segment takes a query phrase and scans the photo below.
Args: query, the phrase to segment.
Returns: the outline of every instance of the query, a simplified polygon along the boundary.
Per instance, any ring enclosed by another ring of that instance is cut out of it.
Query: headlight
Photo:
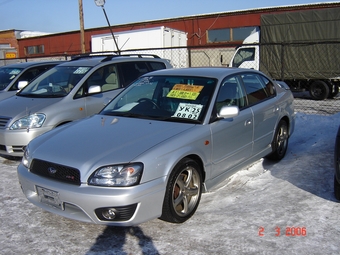
[[[33,128],[40,128],[44,122],[46,117],[44,114],[33,114],[19,119],[12,124],[9,129],[12,130],[22,129]]]
[[[30,153],[29,148],[30,147],[26,146],[22,159],[22,164],[27,168],[29,168],[31,161]]]
[[[89,185],[101,186],[116,187],[124,187],[131,186],[139,184],[142,175],[143,167],[143,163],[132,163],[134,164],[123,165],[119,165],[105,166],[100,168],[93,173],[90,177],[88,181]]]

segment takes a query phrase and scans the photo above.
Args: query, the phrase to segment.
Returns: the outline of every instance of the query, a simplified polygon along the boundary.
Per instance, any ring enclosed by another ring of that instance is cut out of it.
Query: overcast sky
[[[325,2],[333,2],[331,1],[295,0],[260,0],[256,1],[242,0],[230,1],[232,0],[213,0],[209,1],[205,0],[126,0],[122,1],[112,0],[107,0],[104,7],[108,16],[111,25],[115,25],[154,20],[202,14],[268,7],[294,5]],[[0,0],[0,30],[25,30],[56,33],[76,30],[80,29],[78,0]],[[101,7],[97,7],[93,0],[82,0],[83,4],[84,22],[85,29],[107,26],[106,20]]]

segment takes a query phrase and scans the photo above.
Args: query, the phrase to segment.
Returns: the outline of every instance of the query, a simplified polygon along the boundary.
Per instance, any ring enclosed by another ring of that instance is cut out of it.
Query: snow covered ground
[[[215,191],[203,195],[198,210],[190,220],[180,225],[167,223],[157,219],[134,227],[122,228],[101,226],[73,221],[45,212],[29,203],[22,193],[17,180],[16,169],[19,162],[0,158],[0,187],[1,191],[0,206],[1,227],[0,232],[0,254],[164,254],[316,254],[340,254],[340,205],[335,199],[333,192],[333,177],[334,173],[333,156],[336,132],[340,123],[340,113],[331,116],[309,115],[297,113],[296,130],[290,140],[286,157],[279,163],[261,160],[236,174]]]

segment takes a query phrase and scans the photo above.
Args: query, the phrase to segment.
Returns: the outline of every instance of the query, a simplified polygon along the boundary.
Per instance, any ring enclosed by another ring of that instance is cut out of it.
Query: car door
[[[254,137],[253,154],[257,154],[268,148],[272,141],[275,129],[275,126],[278,120],[280,108],[275,99],[276,93],[275,88],[271,81],[265,77],[259,74],[250,73],[246,73],[241,75],[246,91],[249,104],[253,112],[254,118]]]
[[[250,157],[252,151],[253,133],[253,116],[251,108],[248,107],[245,99],[245,93],[240,78],[236,76],[232,76],[225,79],[221,84],[215,104],[216,111],[219,111],[220,108],[226,105],[234,105],[238,106],[240,110],[239,115],[233,118],[225,119],[219,119],[210,124],[211,129],[213,149],[212,150],[212,160],[213,168],[211,177],[214,178],[225,172],[230,170],[234,167]]]
[[[75,96],[75,100],[83,103],[86,116],[90,116],[96,114],[115,96],[122,90],[119,78],[116,64],[110,64],[101,67],[94,71],[78,90]],[[92,86],[100,86],[100,92],[90,93],[89,88]]]

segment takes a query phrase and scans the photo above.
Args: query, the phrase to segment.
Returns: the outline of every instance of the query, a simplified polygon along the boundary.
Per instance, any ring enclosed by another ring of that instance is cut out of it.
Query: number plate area
[[[59,197],[59,192],[54,191],[43,187],[37,186],[36,185],[36,189],[41,202],[58,209],[64,210],[63,205]]]

